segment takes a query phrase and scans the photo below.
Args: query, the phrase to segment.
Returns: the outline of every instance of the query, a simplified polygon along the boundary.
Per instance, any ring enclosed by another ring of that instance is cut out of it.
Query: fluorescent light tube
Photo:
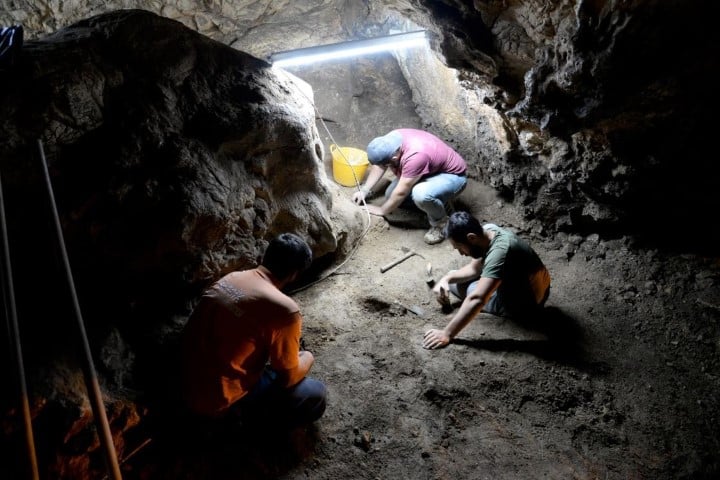
[[[350,41],[293,50],[275,53],[271,55],[269,61],[275,66],[283,67],[300,65],[375,53],[383,51],[408,48],[426,44],[425,30],[360,40]]]

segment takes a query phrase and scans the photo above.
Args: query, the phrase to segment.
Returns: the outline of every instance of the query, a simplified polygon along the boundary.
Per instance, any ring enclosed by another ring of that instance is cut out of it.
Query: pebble
[[[368,431],[364,431],[360,434],[356,434],[354,441],[354,445],[359,447],[366,452],[370,450],[371,444],[373,441],[372,435]]]

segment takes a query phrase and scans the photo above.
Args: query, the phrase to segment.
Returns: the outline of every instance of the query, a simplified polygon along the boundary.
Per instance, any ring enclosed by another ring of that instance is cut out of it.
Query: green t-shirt
[[[528,243],[510,231],[501,228],[493,224],[487,224],[482,227],[495,233],[485,258],[481,277],[500,279],[502,282],[498,290],[498,294],[525,297],[529,294],[538,302],[543,298],[550,282],[549,274],[538,256]]]

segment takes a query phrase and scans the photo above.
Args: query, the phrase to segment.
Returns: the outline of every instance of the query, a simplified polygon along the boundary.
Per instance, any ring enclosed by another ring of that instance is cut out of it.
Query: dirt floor
[[[446,242],[431,247],[422,241],[426,228],[418,215],[398,215],[389,222],[375,216],[353,257],[322,281],[293,295],[305,313],[304,342],[317,358],[311,375],[327,383],[330,401],[325,416],[312,427],[269,438],[243,439],[239,432],[196,444],[167,464],[141,468],[147,478],[426,479],[623,479],[718,478],[720,452],[720,259],[637,250],[628,239],[599,240],[598,236],[541,238],[528,231],[513,209],[474,182],[463,194],[459,205],[486,220],[514,230],[530,241],[554,277],[545,317],[515,321],[481,314],[446,349],[431,351],[421,348],[422,333],[431,327],[443,327],[450,317],[442,313],[426,284],[426,264],[431,263],[435,278],[467,262]],[[418,253],[383,274],[379,268],[404,254],[403,247]]]

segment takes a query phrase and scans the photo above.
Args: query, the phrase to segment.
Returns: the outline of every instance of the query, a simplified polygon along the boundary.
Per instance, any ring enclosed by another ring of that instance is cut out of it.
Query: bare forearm
[[[370,192],[372,189],[382,177],[387,169],[374,165],[373,165],[364,184],[362,189],[366,192]]]
[[[298,366],[294,369],[286,371],[282,382],[287,388],[300,382],[309,372],[314,362],[314,357],[312,353],[308,351],[300,351],[298,358]]]
[[[445,280],[449,283],[460,283],[476,279],[480,275],[482,263],[478,266],[473,263],[469,263],[456,270],[449,272],[443,276],[441,280]]]
[[[390,197],[382,204],[381,208],[383,215],[388,214],[394,211],[403,201],[409,193],[409,191],[399,190],[401,189],[396,188],[392,193]]]
[[[468,294],[455,315],[443,331],[451,340],[479,314],[484,306],[489,300],[494,291],[500,286],[502,280],[484,277],[482,277],[478,280],[478,284],[473,291]]]
[[[476,315],[480,313],[483,307],[500,284],[500,280],[491,278],[481,277],[476,288],[465,299],[457,312],[443,330],[433,329],[426,331],[423,341],[423,347],[430,349],[442,348],[450,343],[460,331],[468,325]]]
[[[450,340],[456,337],[474,318],[482,309],[485,303],[483,299],[478,297],[467,297],[463,302],[457,312],[443,330]]]

